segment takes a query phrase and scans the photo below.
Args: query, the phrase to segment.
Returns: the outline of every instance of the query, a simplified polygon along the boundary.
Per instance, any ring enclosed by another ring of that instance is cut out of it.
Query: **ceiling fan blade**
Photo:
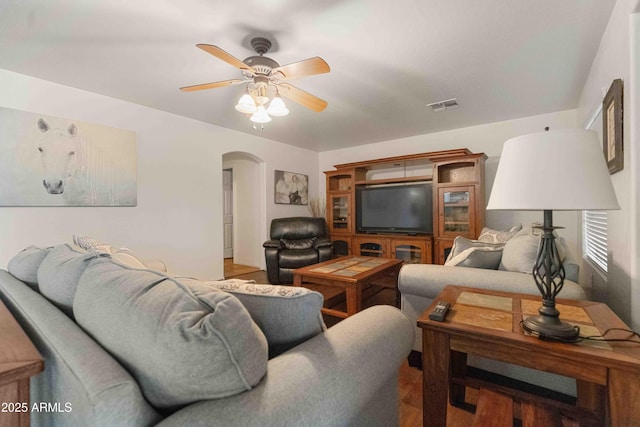
[[[230,54],[218,47],[213,45],[205,44],[197,44],[196,46],[206,52],[220,59],[237,68],[255,73],[254,69],[243,62],[239,59]]]
[[[185,92],[196,91],[221,87],[229,86],[241,83],[245,81],[238,79],[233,79],[229,80],[208,83],[182,87],[181,86],[180,90]]]
[[[296,87],[288,84],[279,84],[279,94],[314,111],[319,112],[324,110],[328,104],[327,102]]]
[[[272,70],[272,73],[279,72],[283,74],[285,79],[290,79],[312,75],[326,73],[330,71],[329,65],[320,57],[314,57],[308,59],[285,65]]]

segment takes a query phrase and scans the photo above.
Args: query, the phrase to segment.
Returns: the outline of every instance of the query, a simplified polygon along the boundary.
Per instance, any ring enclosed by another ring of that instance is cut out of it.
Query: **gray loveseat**
[[[413,341],[413,329],[406,317],[390,305],[370,308],[326,330],[320,316],[321,295],[311,291],[234,282],[202,282],[191,279],[176,279],[164,273],[117,261],[110,254],[84,250],[71,245],[59,245],[49,249],[32,248],[10,262],[7,271],[0,269],[0,298],[17,319],[45,359],[45,371],[31,379],[31,402],[70,403],[72,411],[31,413],[32,426],[273,426],[296,425],[323,426],[385,426],[398,424],[398,370]]]
[[[398,287],[401,294],[401,310],[410,319],[416,330],[413,352],[422,352],[422,332],[417,326],[417,320],[443,289],[448,285],[456,285],[491,290],[540,295],[532,274],[523,271],[531,271],[537,250],[538,239],[531,235],[531,227],[522,230],[518,228],[502,242],[483,244],[477,241],[471,242],[461,238],[456,238],[456,242],[463,252],[479,254],[482,259],[471,256],[456,266],[447,265],[413,264],[404,265],[399,272]],[[492,362],[471,357],[470,364],[496,373],[550,388],[569,394],[575,394],[575,385],[565,381],[556,376]],[[566,279],[559,298],[582,300],[588,299],[585,290],[577,283],[579,267],[574,263],[565,261]],[[488,268],[467,267],[461,265],[479,265],[490,261],[496,269]],[[449,260],[454,259],[458,254],[455,243]],[[486,229],[488,233],[496,231]]]

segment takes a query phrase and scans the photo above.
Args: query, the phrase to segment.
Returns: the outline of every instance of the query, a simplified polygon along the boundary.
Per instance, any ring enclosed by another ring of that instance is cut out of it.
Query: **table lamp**
[[[575,340],[579,333],[579,328],[560,320],[555,300],[564,283],[565,271],[556,245],[552,220],[552,210],[613,210],[619,208],[597,133],[593,131],[580,129],[561,129],[524,135],[510,139],[505,142],[487,208],[489,210],[543,210],[544,223],[541,228],[543,232],[533,272],[535,282],[542,295],[542,305],[539,310],[539,315],[525,318],[522,325],[524,330],[540,338],[567,341]]]

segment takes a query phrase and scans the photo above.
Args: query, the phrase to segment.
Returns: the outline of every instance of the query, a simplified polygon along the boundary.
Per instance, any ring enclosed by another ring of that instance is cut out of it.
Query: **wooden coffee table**
[[[520,400],[539,401],[546,407],[557,405],[560,412],[572,411],[583,426],[640,426],[640,340],[636,337],[633,342],[603,342],[584,341],[576,345],[546,341],[524,334],[520,327],[522,319],[537,312],[541,296],[489,291],[448,285],[417,321],[423,332],[423,416],[425,426],[446,426],[447,399],[454,405],[464,404],[465,387],[493,389],[510,394]],[[466,366],[467,354],[474,354],[491,359],[566,376],[576,379],[577,395],[574,406],[508,388],[502,384],[490,383],[470,376]],[[605,304],[587,301],[576,301],[557,299],[561,319],[580,326],[580,335],[599,335],[611,328],[629,329]],[[448,301],[452,306],[444,322],[431,321],[428,316],[438,300]],[[627,338],[630,334],[618,331],[607,334],[607,338]]]
[[[328,308],[322,308],[323,313],[341,318],[345,318],[355,314],[361,310],[363,286],[372,284],[397,290],[397,279],[400,268],[403,264],[403,260],[358,256],[345,256],[321,263],[304,267],[293,271],[293,286],[301,286],[306,283],[344,288],[346,296],[346,312]]]

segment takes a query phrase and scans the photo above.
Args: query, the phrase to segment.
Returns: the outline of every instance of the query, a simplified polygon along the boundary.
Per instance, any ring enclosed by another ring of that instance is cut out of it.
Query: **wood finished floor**
[[[238,264],[234,264],[233,258],[224,258],[224,273],[225,279],[234,278],[244,275],[255,273],[262,273],[258,276],[266,278],[266,272],[260,270],[259,268],[255,267]]]
[[[399,427],[419,427],[423,425],[422,408],[422,371],[408,366],[406,359],[399,369],[399,396],[400,400],[399,415]],[[268,283],[266,272],[253,267],[234,264],[232,259],[225,259],[224,270],[225,278],[235,278],[249,280],[254,280],[258,283]],[[464,427],[473,425],[473,414],[457,408],[449,407],[448,414],[447,427]],[[365,307],[378,304],[393,304],[395,296],[393,291],[386,289],[384,291],[373,294],[369,299],[362,302]],[[340,320],[329,316],[325,316],[325,322],[329,328]],[[328,297],[335,299],[339,305],[341,303],[331,291]],[[468,395],[473,399],[474,393],[470,389]]]

